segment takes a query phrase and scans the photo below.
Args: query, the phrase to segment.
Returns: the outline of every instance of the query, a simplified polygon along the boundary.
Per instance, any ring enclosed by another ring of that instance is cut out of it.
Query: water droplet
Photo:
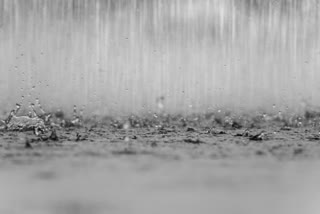
[[[157,105],[160,110],[162,110],[164,107],[163,100],[164,102],[164,96],[160,96],[162,97],[157,98]]]
[[[75,115],[77,112],[77,106],[75,104],[73,107],[73,114]]]
[[[128,120],[127,122],[123,124],[123,129],[125,129],[126,130],[130,128],[130,122]]]

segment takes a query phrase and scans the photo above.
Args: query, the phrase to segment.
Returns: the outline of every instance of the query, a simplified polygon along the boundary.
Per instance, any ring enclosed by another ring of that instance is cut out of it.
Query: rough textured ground
[[[185,126],[135,128],[98,125],[85,128],[67,128],[57,130],[58,141],[41,140],[31,132],[18,132],[4,131],[0,132],[0,213],[9,214],[56,214],[145,213],[222,213],[230,214],[271,213],[296,213],[313,214],[320,213],[320,137],[317,129],[311,126],[301,127],[269,126],[253,127],[249,129],[241,128],[209,128],[189,125]]]

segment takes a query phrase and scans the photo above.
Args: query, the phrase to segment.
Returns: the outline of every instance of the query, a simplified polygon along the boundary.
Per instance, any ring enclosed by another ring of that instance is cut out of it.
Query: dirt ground
[[[99,125],[90,127],[57,129],[57,139],[40,139],[31,132],[22,132],[4,131],[0,132],[0,214],[57,214],[144,213],[207,213],[244,214],[256,213],[297,214],[320,214],[320,137],[317,129],[310,127],[287,127],[271,126],[247,129],[239,127],[235,129],[223,128],[208,129],[194,126],[184,127],[124,128]]]

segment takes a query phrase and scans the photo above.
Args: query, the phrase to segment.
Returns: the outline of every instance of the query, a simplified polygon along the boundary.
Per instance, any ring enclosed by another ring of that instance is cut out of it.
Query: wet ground
[[[39,137],[31,131],[20,132],[4,130],[0,131],[0,213],[13,214],[52,214],[149,213],[224,213],[229,214],[268,213],[297,213],[313,214],[320,213],[320,139],[318,127],[298,121],[298,125],[280,122],[259,123],[255,126],[243,123],[220,123],[216,120],[211,125],[183,120],[153,123],[139,123],[132,120],[123,123],[113,120],[108,123],[99,123],[75,127],[58,128],[55,137]]]

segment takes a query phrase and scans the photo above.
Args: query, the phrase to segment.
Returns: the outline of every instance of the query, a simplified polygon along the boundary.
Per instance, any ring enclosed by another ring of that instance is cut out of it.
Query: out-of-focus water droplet
[[[131,122],[127,121],[123,124],[123,129],[128,130],[130,127],[130,123]]]
[[[157,98],[157,106],[160,111],[162,111],[164,107],[164,103],[163,105],[164,100],[164,96],[159,96],[161,97]]]
[[[77,106],[75,104],[73,107],[73,117],[77,117]]]
[[[82,118],[83,117],[86,106],[87,105],[82,105],[81,110],[80,108],[79,114]]]

